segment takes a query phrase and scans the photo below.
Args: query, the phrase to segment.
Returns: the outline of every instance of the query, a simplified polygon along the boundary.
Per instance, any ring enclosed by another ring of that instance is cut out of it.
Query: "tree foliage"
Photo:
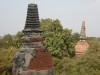
[[[63,28],[59,20],[57,19],[55,20],[51,19],[47,18],[49,19],[41,19],[41,27],[44,31],[43,35],[44,41],[44,46],[51,52],[54,57],[61,58],[66,57],[64,56],[69,57],[73,55],[71,53],[75,52],[74,51],[74,43],[75,45],[72,35],[72,30],[65,28],[67,29],[63,29]]]
[[[7,35],[3,35],[5,36],[1,39],[0,40],[0,47],[3,48],[1,47],[6,48],[10,48],[8,47],[13,45],[13,39],[12,35],[8,34]]]
[[[94,38],[90,39],[92,38],[88,38],[88,40],[90,47],[86,54],[79,58],[72,58],[74,59],[66,58],[63,59],[57,64],[55,69],[56,69],[55,75],[81,75],[79,74],[84,75],[99,75],[100,73],[100,62],[99,64],[100,60],[100,39]]]
[[[20,40],[23,35],[23,32],[19,31],[14,38],[14,45],[13,43],[14,47],[18,48],[22,47],[21,46]]]
[[[12,35],[8,34],[4,35],[5,36],[1,39],[0,40],[0,48],[7,48],[5,49],[12,47],[20,48],[21,47],[20,38],[24,35],[22,34],[24,33],[19,31],[16,35]]]
[[[17,51],[16,48],[12,47],[13,48],[5,49],[1,49],[0,52],[0,75],[11,75],[12,71],[13,59],[13,57],[16,51]]]

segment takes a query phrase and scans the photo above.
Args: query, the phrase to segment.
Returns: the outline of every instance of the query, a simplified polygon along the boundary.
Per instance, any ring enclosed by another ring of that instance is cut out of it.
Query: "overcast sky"
[[[85,20],[86,22],[86,30],[87,36],[98,37],[100,37],[100,0],[0,0],[0,36],[2,36],[6,34],[10,34],[14,35],[15,34],[19,31],[23,30],[25,25],[26,16],[27,12],[27,7],[29,3],[33,3],[38,4],[38,8],[40,20],[42,18],[46,18],[59,19],[64,28],[68,28],[73,30],[73,32],[80,32],[81,27],[82,23],[82,20]]]

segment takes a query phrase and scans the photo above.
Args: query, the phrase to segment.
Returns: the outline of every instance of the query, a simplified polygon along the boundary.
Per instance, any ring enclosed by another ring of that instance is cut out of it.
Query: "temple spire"
[[[39,21],[38,10],[37,5],[36,4],[32,4],[32,3],[28,5],[27,16],[26,21],[25,28],[36,28],[40,27]]]
[[[86,32],[85,25],[85,21],[82,21],[82,25],[80,35],[80,40],[82,40],[86,38]]]
[[[32,3],[28,5],[27,14],[25,26],[23,31],[24,35],[23,36],[20,40],[22,44],[22,48],[20,48],[20,50],[15,54],[14,59],[14,63],[12,73],[12,75],[54,75],[54,70],[53,70],[54,68],[53,63],[52,56],[48,50],[43,46],[43,39],[41,35],[41,34],[43,31],[40,27],[39,16],[38,12],[38,8],[37,4],[32,4]]]
[[[88,51],[89,46],[88,42],[86,40],[86,34],[85,25],[85,21],[83,19],[82,24],[82,25],[79,39],[75,46],[75,51],[76,57],[79,57],[86,53],[87,49]]]

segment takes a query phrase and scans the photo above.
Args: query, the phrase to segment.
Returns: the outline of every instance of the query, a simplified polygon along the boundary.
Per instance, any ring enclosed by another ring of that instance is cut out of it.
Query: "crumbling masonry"
[[[20,40],[22,44],[22,48],[15,54],[14,59],[14,63],[12,73],[12,75],[54,75],[53,65],[52,56],[48,51],[49,50],[45,49],[42,43],[43,41],[43,37],[42,39],[41,34],[43,31],[40,27],[40,25],[38,13],[38,9],[36,4],[29,4],[28,7],[26,22],[25,27],[23,31],[24,35],[21,39],[22,40]]]
[[[83,55],[85,52],[86,54],[87,49],[88,51],[89,45],[86,40],[86,32],[85,25],[85,21],[82,21],[82,25],[80,35],[79,40],[76,45],[75,48],[76,56],[79,57]]]

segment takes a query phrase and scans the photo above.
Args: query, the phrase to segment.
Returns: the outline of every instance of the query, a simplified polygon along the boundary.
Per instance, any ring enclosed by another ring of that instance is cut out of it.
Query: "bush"
[[[16,51],[17,51],[16,48],[12,47],[13,48],[5,49],[1,49],[0,54],[0,75],[11,75],[12,68],[13,64],[13,57]]]

